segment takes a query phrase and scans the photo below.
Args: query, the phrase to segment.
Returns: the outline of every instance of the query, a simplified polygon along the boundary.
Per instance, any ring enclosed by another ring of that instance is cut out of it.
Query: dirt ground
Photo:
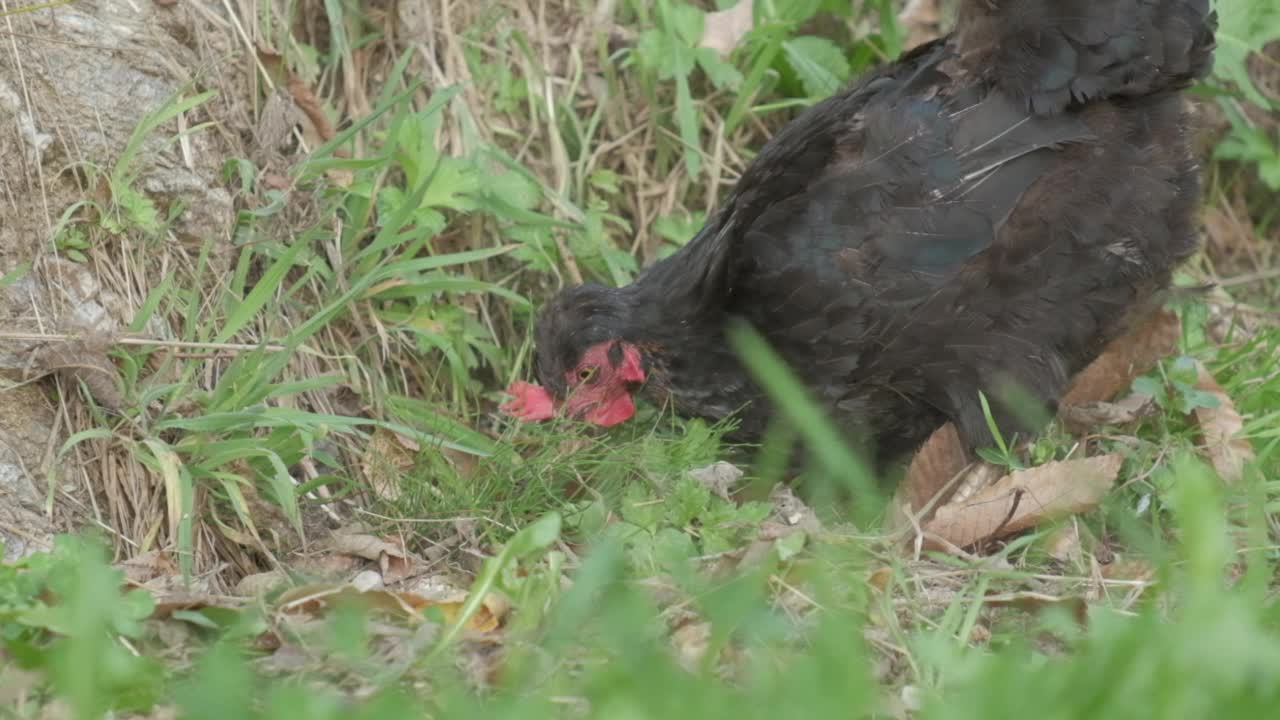
[[[64,220],[89,211],[82,198],[105,199],[104,177],[120,166],[121,157],[144,117],[184,90],[190,92],[195,72],[205,84],[235,93],[245,82],[238,63],[225,62],[233,49],[216,45],[227,36],[215,3],[93,0],[6,16],[0,26],[0,186],[0,278],[0,396],[0,536],[9,560],[48,546],[52,530],[74,525],[102,523],[85,465],[94,460],[80,453],[59,457],[71,417],[56,386],[71,376],[46,371],[78,364],[74,348],[50,369],[39,354],[62,334],[121,331],[131,322],[142,301],[123,264],[111,264],[112,249],[94,253],[89,263],[72,262],[54,241]],[[233,217],[231,198],[218,173],[230,148],[249,128],[243,111],[218,116],[215,126],[171,144],[165,140],[182,128],[175,123],[144,138],[135,163],[138,185],[163,208],[179,203],[185,208],[169,233],[149,240],[156,243],[194,243],[210,235],[228,238]],[[236,108],[242,104],[215,99],[209,107]],[[121,255],[134,240],[121,235]],[[183,117],[183,125],[210,119]]]

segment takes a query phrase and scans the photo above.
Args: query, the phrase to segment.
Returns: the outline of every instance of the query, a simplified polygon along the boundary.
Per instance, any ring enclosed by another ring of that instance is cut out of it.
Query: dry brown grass
[[[419,3],[371,3],[346,18],[348,38],[357,31],[372,40],[359,47],[335,47],[323,4],[221,0],[157,8],[125,19],[159,42],[159,49],[127,48],[126,61],[154,68],[173,84],[219,91],[214,101],[164,126],[162,136],[208,121],[211,127],[168,148],[150,141],[142,159],[144,174],[172,162],[210,180],[224,157],[250,157],[279,185],[290,165],[351,120],[368,115],[397,57],[410,51],[409,75],[424,80],[413,102],[420,108],[435,90],[459,82],[466,87],[447,110],[439,144],[445,152],[464,156],[483,143],[499,146],[536,175],[547,190],[546,212],[558,218],[580,222],[579,199],[589,174],[607,168],[621,178],[614,208],[632,230],[613,229],[614,239],[645,263],[654,259],[661,240],[651,229],[655,220],[681,207],[710,208],[747,162],[737,148],[757,147],[770,130],[760,122],[747,122],[730,139],[723,135],[723,96],[702,103],[702,131],[708,148],[704,178],[689,179],[676,162],[662,175],[653,173],[664,129],[637,83],[608,56],[630,39],[623,28],[610,26],[615,3],[603,0],[589,7],[576,0],[508,0],[492,3],[440,0]],[[118,333],[170,272],[177,287],[196,288],[194,315],[215,315],[240,251],[233,236],[233,211],[263,205],[261,196],[237,196],[232,203],[207,201],[194,208],[198,222],[168,230],[164,237],[114,236],[91,226],[87,268],[111,317],[106,328],[115,339],[181,339],[183,310],[171,306],[138,335]],[[51,396],[58,437],[108,425],[113,434],[84,440],[55,462],[51,452],[44,458],[51,483],[77,485],[78,520],[109,530],[121,558],[174,547],[177,510],[161,473],[144,463],[137,444],[149,434],[145,418],[126,423],[91,409],[61,375]],[[346,319],[327,325],[290,363],[286,380],[338,373],[346,378],[350,393],[306,392],[292,399],[299,407],[321,413],[383,413],[377,399],[389,392],[422,397],[438,386],[436,372],[404,335],[388,331],[374,314],[357,305]],[[109,141],[102,147],[65,146],[76,150],[64,167],[38,162],[21,167],[28,191],[6,182],[12,215],[30,230],[29,237],[48,236],[60,211],[84,196],[111,203],[101,177],[83,168],[110,166],[140,115],[104,125]],[[257,535],[241,526],[201,489],[193,504],[197,511],[194,541],[196,575],[211,576],[215,585],[278,563],[280,555],[301,546],[268,502],[255,502],[251,512],[265,520]],[[301,306],[288,313],[260,315],[226,343],[158,343],[143,373],[213,388],[229,362],[247,346],[278,340],[307,319]],[[50,297],[33,298],[19,329],[52,342],[78,329],[67,322],[87,298],[73,286],[80,269],[41,247],[33,271]],[[270,220],[269,234],[284,241],[319,223],[333,223],[312,191],[286,185],[288,207]],[[468,268],[478,278],[518,284],[537,296],[584,277],[564,237],[557,239],[565,259],[562,277],[511,276],[511,268],[478,264]],[[505,66],[526,85],[528,101],[504,106],[471,81],[468,52],[492,67]],[[587,157],[572,161],[556,128],[566,110],[589,118],[605,99],[604,87],[613,87]],[[486,246],[497,228],[481,215],[456,220],[434,243],[440,252]],[[33,106],[54,117],[68,136],[87,130],[85,116],[36,83],[27,83]],[[527,330],[515,325],[506,304],[475,297],[471,309],[505,342],[520,344]],[[47,34],[47,12],[6,17],[12,41]],[[50,68],[62,60],[45,53],[58,39],[9,50],[15,61]],[[312,524],[351,518],[355,500],[313,517]],[[514,34],[528,38],[528,55],[490,41]],[[339,440],[347,466],[355,467],[362,449]],[[332,63],[314,65],[304,47],[332,54]],[[80,62],[99,49],[72,41]],[[314,286],[307,291],[314,299],[328,296],[333,288]],[[199,411],[192,406],[151,410],[190,415]]]

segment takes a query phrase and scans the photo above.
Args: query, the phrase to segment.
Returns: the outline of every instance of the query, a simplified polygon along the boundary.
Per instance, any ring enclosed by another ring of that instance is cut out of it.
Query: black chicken
[[[983,391],[1002,430],[1036,432],[1017,404],[1026,400],[1050,413],[1071,377],[1168,285],[1173,268],[1196,251],[1199,172],[1189,147],[1189,125],[1181,92],[1211,67],[1217,19],[1206,0],[961,0],[956,32],[913,50],[803,113],[768,142],[715,215],[689,244],[622,289],[587,285],[566,289],[543,308],[536,331],[536,373],[546,388],[517,382],[506,411],[533,420],[563,412],[604,426],[632,416],[636,391],[685,415],[719,419],[738,412],[740,439],[758,439],[771,414],[770,404],[725,342],[726,323],[736,317],[752,324],[808,385],[841,428],[884,460],[913,449],[948,419],[971,448],[991,444],[978,393]]]

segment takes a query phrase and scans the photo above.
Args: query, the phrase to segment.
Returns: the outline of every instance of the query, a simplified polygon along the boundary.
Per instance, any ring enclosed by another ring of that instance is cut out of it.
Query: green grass
[[[90,172],[104,188],[65,210],[49,251],[132,268],[141,290],[131,330],[171,340],[117,346],[121,406],[107,407],[90,387],[65,387],[78,412],[57,461],[104,458],[117,469],[94,480],[134,503],[107,508],[110,536],[61,536],[57,549],[0,566],[0,717],[35,718],[63,702],[78,719],[170,708],[189,718],[592,717],[1024,717],[1029,707],[1048,717],[1267,717],[1278,698],[1275,511],[1280,505],[1280,328],[1273,322],[1277,282],[1249,283],[1235,299],[1255,304],[1262,319],[1247,335],[1209,333],[1210,300],[1180,303],[1181,350],[1134,385],[1158,398],[1160,411],[1130,428],[1100,428],[1083,440],[1056,424],[1025,450],[1003,443],[985,456],[1013,468],[1066,457],[1081,443],[1125,455],[1120,484],[1096,511],[1034,529],[973,556],[904,553],[882,530],[884,499],[769,349],[747,332],[734,339],[786,417],[760,448],[726,447],[721,428],[642,408],[635,422],[604,432],[565,421],[521,426],[497,415],[502,386],[527,372],[536,302],[580,278],[617,285],[688,240],[770,131],[862,70],[903,50],[892,2],[760,1],[754,28],[727,58],[696,46],[713,3],[617,1],[611,22],[584,22],[597,3],[508,1],[441,12],[425,53],[459,74],[440,76],[368,10],[350,2],[300,3],[327,21],[304,29],[267,12],[249,19],[337,120],[352,102],[332,79],[370,62],[380,71],[363,91],[369,108],[291,167],[257,167],[244,152],[223,168],[238,209],[232,240],[185,246],[163,240],[182,207],[162,208],[136,186],[145,138],[177,139],[170,119],[214,105],[197,86],[149,114],[116,160]],[[246,604],[221,599],[241,575],[290,566],[292,554],[312,548],[326,513],[402,536],[415,552],[433,548],[457,522],[473,523],[475,536],[441,562],[473,589],[464,616],[491,590],[509,597],[515,610],[500,635],[482,638],[428,610],[415,619],[352,605],[307,625],[287,620],[276,592]],[[1225,28],[1211,97],[1230,121],[1210,168],[1210,202],[1237,202],[1260,238],[1271,232],[1276,144],[1242,107],[1274,106],[1243,73],[1246,52],[1280,36],[1279,14],[1258,0],[1221,0]],[[1257,458],[1242,482],[1227,488],[1199,458],[1201,437],[1189,410],[1212,401],[1194,388],[1193,359],[1206,363],[1241,412]],[[152,592],[127,587],[108,561],[162,549],[204,596],[158,613]],[[790,445],[802,439],[816,450],[799,486],[822,522],[796,529],[774,516],[769,494]],[[725,458],[747,471],[732,502],[713,494],[688,472]],[[375,437],[400,437],[412,466],[369,471]],[[1188,266],[1182,285],[1257,268],[1223,268],[1207,255]],[[1082,550],[1064,558],[1051,550],[1064,528],[1076,527]],[[1097,558],[1145,564],[1153,582],[1133,580]],[[991,597],[1032,593],[1022,608],[986,602]],[[162,277],[146,272],[160,253],[168,259]],[[1087,604],[1085,627],[1070,613]]]

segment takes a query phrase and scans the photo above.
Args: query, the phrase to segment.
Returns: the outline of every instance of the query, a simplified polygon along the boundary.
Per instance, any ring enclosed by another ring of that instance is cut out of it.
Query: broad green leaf
[[[801,36],[784,42],[783,46],[788,62],[797,75],[807,94],[813,97],[826,97],[837,91],[847,79],[850,71],[848,63],[840,49],[828,39],[815,36]]]
[[[744,81],[744,76],[735,66],[721,59],[714,50],[707,48],[698,48],[695,53],[697,63],[716,87],[722,89],[734,90],[740,87]]]
[[[1247,99],[1261,107],[1268,108],[1273,105],[1256,87],[1249,75],[1246,62],[1251,53],[1259,51],[1267,42],[1280,37],[1280,4],[1263,0],[1218,0],[1215,4],[1218,13],[1219,25],[1216,35],[1217,47],[1215,51],[1214,70],[1215,75],[1234,84]]]
[[[1272,191],[1280,191],[1280,148],[1263,129],[1237,125],[1219,142],[1214,151],[1214,158],[1243,161],[1256,164],[1260,178]]]

